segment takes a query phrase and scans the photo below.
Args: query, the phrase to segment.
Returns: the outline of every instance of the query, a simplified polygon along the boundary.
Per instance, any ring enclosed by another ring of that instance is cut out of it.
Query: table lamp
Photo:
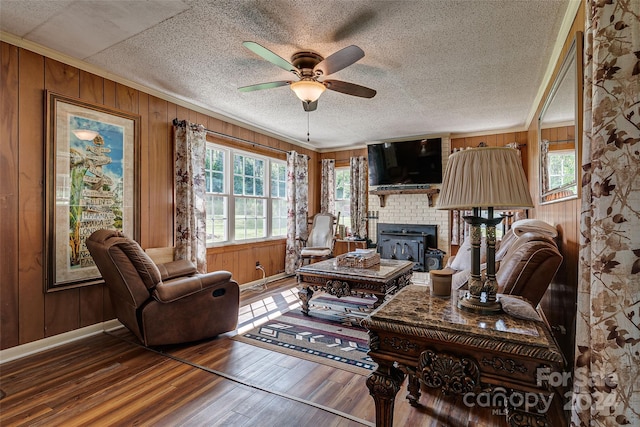
[[[470,224],[471,262],[471,272],[468,284],[468,292],[457,302],[460,308],[485,314],[499,313],[501,309],[500,303],[496,298],[498,287],[495,264],[496,225],[502,221],[502,217],[493,218],[493,209],[521,209],[533,207],[526,178],[518,151],[514,148],[502,147],[484,147],[463,150],[453,153],[449,157],[438,199],[436,208],[446,210],[472,210],[472,215],[463,217],[465,221]],[[486,280],[481,276],[480,261],[481,227],[486,224],[487,261]],[[486,219],[480,215],[483,208],[487,211]]]

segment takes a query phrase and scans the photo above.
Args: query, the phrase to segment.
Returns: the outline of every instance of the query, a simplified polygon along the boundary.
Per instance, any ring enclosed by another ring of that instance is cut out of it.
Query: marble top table
[[[420,385],[440,389],[446,394],[464,395],[498,387],[535,393],[542,392],[552,395],[552,391],[544,381],[540,381],[538,369],[543,368],[551,372],[561,372],[564,366],[564,359],[545,322],[519,319],[506,314],[484,315],[460,310],[457,306],[457,295],[447,298],[431,296],[428,286],[409,285],[403,289],[363,320],[363,324],[370,332],[370,355],[378,364],[377,370],[368,377],[367,383],[376,405],[376,426],[392,426],[394,398],[407,373],[409,377],[407,397],[412,405],[417,406],[420,393]],[[523,420],[531,425],[546,425],[546,414],[533,410],[523,414],[520,408],[506,408],[510,425],[515,425],[514,420]]]
[[[302,312],[308,316],[309,306],[309,301],[312,297],[315,290],[321,290],[338,297],[347,296],[358,293],[375,295],[377,299],[373,306],[378,307],[384,300],[386,295],[392,294],[410,283],[413,270],[414,263],[410,261],[385,259],[381,259],[380,263],[368,268],[362,268],[339,266],[335,258],[302,266],[296,270],[297,277],[300,284],[299,295],[302,305]]]

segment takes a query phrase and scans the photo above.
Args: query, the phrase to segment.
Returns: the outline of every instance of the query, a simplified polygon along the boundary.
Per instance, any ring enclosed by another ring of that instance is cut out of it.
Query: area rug
[[[299,309],[289,311],[245,333],[236,335],[233,339],[260,347],[360,374],[368,376],[377,366],[368,355],[368,335],[365,329],[360,326],[360,321],[372,309],[375,299],[351,297],[338,298],[324,294],[314,297],[310,302],[310,316],[304,316]]]

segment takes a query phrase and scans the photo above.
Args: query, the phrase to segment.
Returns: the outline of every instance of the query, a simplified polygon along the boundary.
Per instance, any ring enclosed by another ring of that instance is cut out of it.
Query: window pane
[[[286,235],[287,213],[287,205],[285,200],[280,199],[276,199],[272,201],[272,236],[282,236]]]
[[[248,176],[244,178],[244,186],[245,186],[244,190],[244,194],[247,195],[254,195],[254,179]]]
[[[246,221],[246,237],[249,238],[256,238],[256,219],[254,218],[248,218]]]
[[[242,156],[237,154],[235,155],[234,156],[234,174],[243,174],[244,172],[244,156]]]
[[[218,172],[223,172],[224,170],[224,155],[223,151],[219,150],[212,150],[212,165],[211,169]]]
[[[235,226],[235,239],[237,240],[241,240],[246,239],[245,220],[240,218],[236,215]]]
[[[234,175],[233,179],[234,191],[233,190],[234,195],[240,195],[244,194],[243,187],[243,180],[242,176]]]
[[[209,244],[217,242],[223,242],[228,240],[227,227],[228,227],[227,212],[227,197],[207,195],[205,200],[206,214],[206,243]]]
[[[227,198],[225,197],[211,197],[213,200],[213,216],[216,217],[226,217],[226,213],[227,211],[226,206],[226,202]],[[206,213],[209,215],[209,212]]]
[[[211,182],[211,192],[222,193],[224,192],[224,176],[222,173],[216,172],[218,173],[212,173]]]
[[[263,179],[257,178],[255,180],[255,195],[258,196],[264,196],[264,183]]]
[[[254,199],[245,199],[244,203],[245,203],[246,208],[245,209],[245,215],[248,217],[255,217],[256,213],[256,204]]]
[[[207,193],[205,197],[206,219],[206,244],[212,244],[218,242],[224,242],[229,240],[228,227],[228,197],[224,195],[225,187],[225,180],[224,176],[225,166],[225,156],[226,150],[207,146],[205,158],[205,187]]]
[[[235,220],[236,222],[236,240],[261,238],[266,236],[266,199],[241,198],[236,198]]]
[[[336,200],[335,207],[336,211],[336,215],[340,212],[340,224],[346,225],[347,227],[351,227],[350,200]]]
[[[350,168],[340,168],[336,169],[335,190],[336,199],[335,203],[336,215],[340,212],[340,224],[346,225],[347,227],[351,227],[350,202]]]
[[[245,157],[245,163],[244,174],[247,176],[254,176],[254,164],[255,162],[253,158],[251,158]]]
[[[205,192],[211,192],[212,185],[212,181],[211,172],[206,169],[205,170],[204,174],[205,176]]]
[[[350,198],[350,168],[341,168],[336,170],[336,177],[335,181],[336,189],[336,199],[346,199]]]
[[[236,198],[235,201],[235,208],[236,216],[240,215],[244,216],[245,214],[246,199],[240,198]]]

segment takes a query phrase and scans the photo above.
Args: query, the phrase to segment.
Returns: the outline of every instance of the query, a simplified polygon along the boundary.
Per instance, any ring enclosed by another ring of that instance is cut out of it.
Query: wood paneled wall
[[[141,130],[140,181],[141,230],[140,243],[143,248],[172,246],[174,241],[173,131],[172,122],[174,118],[203,124],[209,129],[261,144],[286,150],[292,149],[310,156],[310,212],[316,211],[319,204],[318,162],[319,154],[223,121],[30,51],[2,42],[0,46],[0,215],[1,238],[0,251],[0,349],[9,348],[114,318],[107,290],[103,284],[44,293],[43,253],[45,160],[44,93],[48,90],[137,114],[142,118]],[[284,239],[253,244],[239,244],[210,249],[207,255],[209,270],[223,269],[231,271],[240,284],[262,278],[262,272],[255,270],[255,261],[260,260],[269,276],[284,270]],[[246,150],[274,156],[273,150],[258,150],[247,144],[230,143]]]
[[[534,197],[534,204],[533,217],[543,220],[556,226],[559,232],[558,243],[564,259],[559,271],[541,302],[541,306],[547,318],[553,329],[554,334],[568,362],[572,365],[575,340],[575,323],[578,280],[579,242],[581,203],[580,198],[543,205],[539,204],[539,197]],[[540,102],[533,120],[528,130],[530,144],[528,145],[529,163],[529,184],[532,191],[532,195],[537,196],[540,190],[539,173],[540,152],[537,119],[554,80],[565,56],[578,32],[584,32],[584,3],[582,3],[567,37],[552,77]],[[578,119],[575,131],[576,145],[580,145],[582,141],[582,80],[579,78],[578,99]]]

